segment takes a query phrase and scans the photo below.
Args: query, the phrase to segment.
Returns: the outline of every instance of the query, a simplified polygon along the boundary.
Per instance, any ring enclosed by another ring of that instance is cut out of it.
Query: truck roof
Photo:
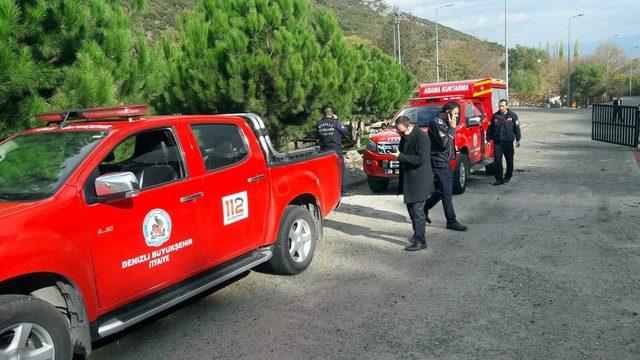
[[[36,114],[36,120],[48,123],[45,127],[37,128],[27,131],[27,133],[47,131],[109,130],[116,130],[130,127],[137,124],[170,120],[206,119],[219,118],[226,118],[233,117],[233,115],[165,115],[147,116],[149,109],[149,105],[124,105],[120,106],[67,110]]]
[[[432,99],[447,98],[451,99],[460,98],[470,98],[486,96],[491,96],[491,92],[493,88],[497,88],[506,89],[506,85],[504,81],[498,79],[488,78],[481,79],[477,79],[458,81],[434,83],[430,84],[421,84],[418,91],[413,95],[417,99]]]

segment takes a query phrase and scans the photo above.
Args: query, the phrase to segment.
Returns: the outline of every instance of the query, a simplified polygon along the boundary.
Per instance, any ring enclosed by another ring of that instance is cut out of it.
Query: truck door
[[[179,281],[207,265],[207,243],[201,236],[202,202],[199,198],[203,193],[202,180],[189,178],[180,147],[173,128],[168,127],[145,131],[131,136],[116,146],[112,150],[89,175],[83,186],[85,201],[84,211],[88,224],[99,299],[101,307],[113,305],[159,287]],[[108,202],[98,202],[95,189],[95,180],[98,176],[115,172],[132,172],[138,180],[141,190],[136,197]]]
[[[483,139],[481,129],[481,118],[479,119],[480,114],[471,102],[465,102],[464,105],[465,117],[465,121],[467,129],[467,137],[469,149],[470,164],[472,165],[477,163],[481,160],[482,154],[481,155]]]
[[[207,223],[212,224],[209,230],[213,250],[212,259],[216,264],[225,261],[256,248],[262,243],[266,229],[266,218],[270,202],[269,175],[265,160],[256,140],[250,143],[244,133],[250,133],[246,125],[240,121],[236,123],[213,123],[191,124],[191,129],[200,150],[206,172],[204,176],[204,186],[208,208],[206,212]]]
[[[474,107],[474,112],[478,114],[482,117],[482,121],[479,129],[481,135],[481,139],[480,160],[484,160],[489,157],[493,157],[493,152],[488,148],[491,146],[487,139],[487,135],[488,125],[490,121],[491,114],[487,112],[484,106],[481,101],[477,101],[473,103]]]

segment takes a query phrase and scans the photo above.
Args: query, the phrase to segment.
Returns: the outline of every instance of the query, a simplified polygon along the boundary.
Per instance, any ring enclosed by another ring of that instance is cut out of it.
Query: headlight
[[[377,143],[376,143],[373,141],[369,141],[369,142],[366,147],[366,149],[372,152],[377,153]]]

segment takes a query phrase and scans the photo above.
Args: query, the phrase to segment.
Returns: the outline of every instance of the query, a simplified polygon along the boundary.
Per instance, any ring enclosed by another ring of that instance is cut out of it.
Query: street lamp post
[[[584,16],[584,12],[576,15],[569,17],[568,26],[568,38],[567,51],[568,55],[567,72],[567,107],[571,109],[571,100],[570,85],[571,63],[571,20],[574,18]]]
[[[505,58],[505,81],[507,94],[507,98],[508,100],[509,85],[509,74],[508,53],[507,32],[507,0],[504,0],[504,28],[505,28],[504,32],[504,36]]]
[[[633,58],[630,57],[629,64],[629,95],[631,98],[632,94],[632,70]],[[630,49],[632,52],[635,48],[636,49],[640,48],[640,46],[636,46]]]
[[[606,73],[605,86],[605,92],[608,97],[609,95],[609,67],[611,50],[610,47],[607,51]],[[612,37],[616,37],[620,35],[621,34],[614,34],[607,37],[607,43],[609,42]]]
[[[436,79],[438,83],[440,81],[439,74],[439,45],[438,24],[438,9],[442,8],[446,8],[454,5],[450,3],[445,5],[443,5],[435,8],[435,14],[436,36]]]

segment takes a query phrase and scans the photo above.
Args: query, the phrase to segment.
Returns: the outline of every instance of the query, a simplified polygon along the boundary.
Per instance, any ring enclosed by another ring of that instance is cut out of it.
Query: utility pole
[[[400,13],[398,10],[396,13],[396,18],[395,20],[397,32],[397,36],[398,54],[398,64],[402,64],[401,48],[401,44],[400,37],[401,37],[400,30]]]
[[[505,79],[507,95],[507,99],[508,99],[509,87],[509,73],[508,52],[507,31],[507,0],[504,0],[504,36],[505,58]]]
[[[606,74],[605,89],[606,96],[609,97],[609,67],[610,67],[609,63],[610,63],[611,48],[610,45],[607,51]],[[607,38],[607,43],[609,43],[609,42],[612,37],[616,37],[620,35],[618,34],[614,34],[608,37]]]
[[[439,60],[439,44],[438,23],[438,10],[441,8],[445,8],[453,6],[453,5],[454,4],[451,3],[444,5],[435,8],[435,14],[436,36],[436,78],[437,82],[440,82],[440,77],[439,71],[440,67]]]
[[[572,101],[571,97],[570,88],[571,63],[571,20],[574,18],[584,16],[584,13],[580,13],[569,18],[568,25],[568,38],[567,49],[568,53],[567,72],[567,108],[571,108]]]
[[[633,59],[630,55],[629,66],[629,95],[631,98],[632,94],[632,69]],[[640,46],[636,46],[631,49],[632,52],[635,48],[636,49],[640,48]]]
[[[394,23],[392,27],[393,29],[393,48],[394,46],[393,52],[394,58],[397,62],[397,40],[396,35],[397,37],[395,22],[394,20]]]

